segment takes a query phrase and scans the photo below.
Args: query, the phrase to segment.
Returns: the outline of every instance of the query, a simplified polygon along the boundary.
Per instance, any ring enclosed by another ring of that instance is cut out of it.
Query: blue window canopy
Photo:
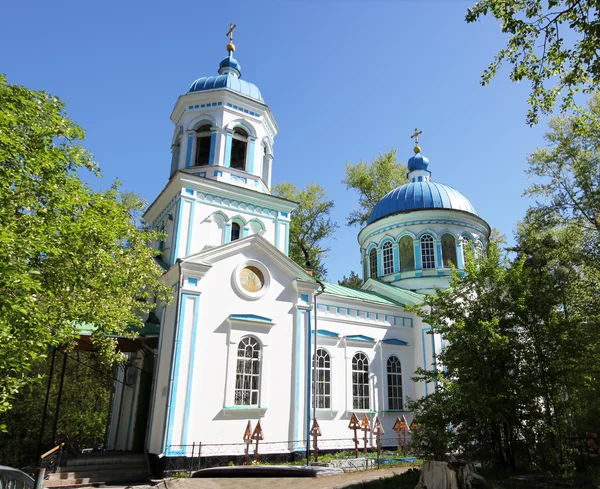
[[[388,339],[385,339],[381,341],[386,344],[397,345],[408,346],[408,343],[404,341],[398,339],[392,338]]]
[[[317,332],[318,335],[322,336],[335,338],[339,338],[339,334],[332,331],[322,329],[318,329]],[[312,334],[314,334],[314,330],[312,330]]]
[[[230,314],[229,319],[254,322],[272,323],[272,319],[270,318],[265,317],[253,314]]]
[[[350,335],[346,337],[346,338],[350,340],[362,341],[369,342],[373,342],[375,341],[374,338],[363,335]]]

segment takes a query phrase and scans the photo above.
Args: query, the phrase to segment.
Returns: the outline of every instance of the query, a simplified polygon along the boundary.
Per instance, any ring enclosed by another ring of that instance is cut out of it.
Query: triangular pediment
[[[283,253],[276,248],[260,235],[256,234],[251,236],[237,240],[215,248],[208,249],[183,259],[183,264],[210,266],[215,263],[224,259],[241,253],[250,248],[266,257],[269,262],[273,263],[281,270],[291,277],[302,281],[316,284],[315,278],[310,275],[300,266]]]

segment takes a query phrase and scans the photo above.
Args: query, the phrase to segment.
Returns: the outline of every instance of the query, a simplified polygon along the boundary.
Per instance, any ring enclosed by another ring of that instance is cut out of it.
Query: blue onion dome
[[[263,102],[262,96],[257,86],[253,84],[241,79],[241,67],[239,63],[233,56],[233,51],[230,50],[229,56],[225,57],[219,64],[218,76],[203,77],[194,81],[190,87],[189,92],[195,92],[222,89],[229,89],[248,97]]]
[[[387,194],[376,204],[371,213],[367,223],[370,224],[380,219],[396,214],[420,210],[439,209],[449,209],[471,213],[478,216],[477,212],[468,199],[459,191],[447,185],[431,181],[430,177],[431,173],[428,169],[429,162],[427,158],[423,156],[419,152],[408,160],[408,176],[410,182],[394,189]]]
[[[411,157],[408,161],[407,165],[409,172],[416,170],[427,170],[429,165],[429,160],[425,157],[419,152]]]

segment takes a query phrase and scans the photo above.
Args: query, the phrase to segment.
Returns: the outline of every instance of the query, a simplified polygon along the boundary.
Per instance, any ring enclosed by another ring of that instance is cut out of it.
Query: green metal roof
[[[375,292],[338,285],[326,282],[323,282],[325,286],[325,293],[337,296],[369,302],[387,305],[398,306],[402,306],[401,303]]]

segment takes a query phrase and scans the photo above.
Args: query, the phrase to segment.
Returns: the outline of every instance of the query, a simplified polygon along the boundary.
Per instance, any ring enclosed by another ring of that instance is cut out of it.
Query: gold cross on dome
[[[423,133],[422,131],[415,128],[415,131],[413,135],[410,137],[415,139],[415,143],[418,147],[419,142],[418,139],[420,134],[421,135]]]
[[[235,24],[231,24],[230,22],[230,26],[228,32],[225,34],[228,36],[231,44],[233,41],[233,30],[238,26]]]

